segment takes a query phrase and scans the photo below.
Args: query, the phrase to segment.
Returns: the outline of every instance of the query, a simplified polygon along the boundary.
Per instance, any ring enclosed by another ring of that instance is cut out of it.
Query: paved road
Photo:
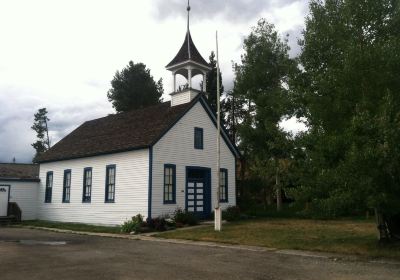
[[[140,279],[280,279],[307,279],[311,280],[334,279],[349,279],[353,280],[362,279],[383,279],[387,280],[400,279],[400,265],[376,264],[360,262],[348,262],[280,254],[272,252],[257,252],[224,248],[215,248],[191,245],[97,237],[81,235],[65,234],[43,231],[18,228],[0,228],[0,280],[37,279]]]

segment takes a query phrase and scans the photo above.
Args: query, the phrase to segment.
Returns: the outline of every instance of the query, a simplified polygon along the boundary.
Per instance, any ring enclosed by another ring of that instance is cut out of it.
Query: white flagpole
[[[220,186],[221,182],[220,173],[220,129],[221,131],[220,122],[220,90],[219,67],[219,63],[218,40],[218,31],[216,31],[216,41],[217,75],[217,99],[216,97],[217,105],[217,173],[217,185],[216,206],[214,210],[215,216],[215,231],[221,231],[222,227],[222,215],[220,205]]]

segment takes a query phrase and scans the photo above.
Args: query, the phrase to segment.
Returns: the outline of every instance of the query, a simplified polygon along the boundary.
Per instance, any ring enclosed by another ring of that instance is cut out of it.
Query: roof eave
[[[166,69],[170,71],[174,71],[179,69],[183,67],[184,66],[192,64],[198,67],[203,68],[203,70],[209,71],[213,69],[210,66],[202,64],[190,59],[189,59],[182,62],[177,63],[170,65],[169,63],[166,67]]]
[[[13,182],[40,182],[40,179],[38,178],[19,178],[13,177],[15,178],[4,177],[0,177],[0,181],[4,181],[8,182],[6,181]]]
[[[67,157],[63,157],[45,160],[40,160],[36,162],[41,163],[39,164],[48,163],[62,161],[77,159],[106,155],[119,153],[133,151],[138,150],[147,149],[151,147],[151,145],[144,145],[142,146],[134,147],[130,148],[120,149],[112,151],[105,152],[101,152],[84,155],[80,155]]]

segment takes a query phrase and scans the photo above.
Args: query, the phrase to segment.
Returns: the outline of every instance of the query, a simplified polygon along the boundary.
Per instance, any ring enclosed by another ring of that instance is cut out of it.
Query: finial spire
[[[188,12],[188,32],[189,30],[189,21],[190,7],[190,2],[189,1],[191,0],[188,0],[188,5],[186,9]]]
[[[187,35],[188,39],[187,37],[188,45],[188,51],[189,59],[191,59],[190,44],[190,31],[189,27],[190,19],[190,11],[191,9],[190,4],[190,0],[188,0],[187,11],[188,15],[187,16]]]

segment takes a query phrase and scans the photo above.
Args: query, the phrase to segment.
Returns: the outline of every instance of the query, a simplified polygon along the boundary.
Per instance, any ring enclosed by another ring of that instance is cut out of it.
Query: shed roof
[[[10,163],[0,163],[0,180],[5,180],[28,181],[39,181],[39,165],[35,164],[30,164]]]

